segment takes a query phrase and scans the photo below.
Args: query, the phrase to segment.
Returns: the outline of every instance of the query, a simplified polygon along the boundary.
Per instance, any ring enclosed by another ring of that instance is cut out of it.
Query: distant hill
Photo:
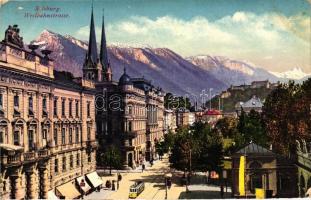
[[[201,55],[199,56],[192,56],[187,58],[188,61],[200,67],[205,70],[206,70],[212,74],[220,80],[221,80],[228,86],[232,85],[249,84],[253,81],[257,81],[268,80],[271,82],[276,82],[280,79],[278,77],[262,68],[258,67],[251,63],[245,61],[241,61],[232,59],[226,57],[220,56]]]
[[[225,84],[209,72],[191,63],[176,53],[169,49],[165,48],[149,48],[145,47],[141,48],[113,46],[108,46],[108,57],[111,63],[113,74],[113,80],[118,81],[125,66],[127,69],[127,73],[132,77],[143,77],[152,81],[153,84],[162,88],[167,92],[171,92],[180,96],[185,96],[186,94],[199,96],[202,90],[206,90],[208,88],[212,88],[216,91],[221,91],[227,87]],[[69,35],[63,36],[48,30],[44,30],[33,43],[41,44],[40,49],[48,48],[54,52],[50,55],[54,60],[56,70],[61,71],[68,71],[74,74],[74,76],[82,76],[82,68],[88,46],[86,42],[77,39]]]
[[[230,96],[226,98],[220,98],[220,108],[225,112],[235,112],[235,107],[236,103],[248,101],[250,99],[255,95],[261,99],[263,102],[269,94],[273,91],[273,88],[270,88],[262,87],[260,88],[248,88],[244,90],[235,90],[227,89],[230,94]],[[219,94],[212,99],[212,108],[218,109],[219,107]],[[207,108],[210,104],[209,100],[206,104]]]

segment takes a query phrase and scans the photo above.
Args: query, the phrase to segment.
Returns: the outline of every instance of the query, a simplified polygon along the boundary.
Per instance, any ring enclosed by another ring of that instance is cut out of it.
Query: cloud
[[[310,66],[310,17],[306,15],[300,14],[288,17],[274,13],[269,13],[258,15],[248,12],[237,12],[232,15],[226,16],[215,21],[211,21],[204,17],[198,16],[189,20],[185,20],[170,16],[164,16],[153,19],[143,16],[133,16],[128,19],[111,23],[106,26],[108,43],[119,43],[128,45],[147,44],[156,47],[167,47],[185,56],[200,54],[205,54],[224,55],[236,58],[248,59],[254,62],[259,61],[259,65],[267,65],[271,67],[276,64],[283,68],[297,60],[302,65],[309,68],[308,71],[311,71]],[[87,39],[89,34],[88,27],[82,27],[77,31],[76,35],[81,38]],[[100,27],[95,30],[100,34]],[[287,62],[291,58],[293,58],[291,62]],[[274,59],[278,59],[276,63]],[[273,59],[266,59],[272,57]]]

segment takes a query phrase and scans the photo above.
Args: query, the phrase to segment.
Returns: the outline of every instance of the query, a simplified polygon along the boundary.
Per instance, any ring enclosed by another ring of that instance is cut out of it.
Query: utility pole
[[[211,109],[212,105],[211,107],[212,99],[212,95],[211,94],[212,88],[209,89],[210,99],[210,111]]]
[[[167,177],[165,177],[165,189],[166,187],[165,199],[167,200],[168,191],[167,186]]]
[[[220,112],[220,97],[219,95],[218,102],[218,109]]]

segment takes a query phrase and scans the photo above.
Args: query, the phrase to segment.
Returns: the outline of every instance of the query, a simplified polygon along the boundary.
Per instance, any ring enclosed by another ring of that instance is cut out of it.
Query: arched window
[[[13,139],[14,145],[18,145],[19,147],[20,143],[20,130],[16,129],[15,128],[13,135]]]
[[[5,139],[5,134],[3,129],[0,129],[0,143],[4,143]]]
[[[35,150],[34,134],[34,130],[33,129],[29,129],[28,132],[28,139],[29,151],[34,150]]]

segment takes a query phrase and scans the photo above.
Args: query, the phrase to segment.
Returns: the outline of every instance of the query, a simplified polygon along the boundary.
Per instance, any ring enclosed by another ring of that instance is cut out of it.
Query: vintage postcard
[[[0,199],[172,199],[311,198],[311,0],[0,0]]]

